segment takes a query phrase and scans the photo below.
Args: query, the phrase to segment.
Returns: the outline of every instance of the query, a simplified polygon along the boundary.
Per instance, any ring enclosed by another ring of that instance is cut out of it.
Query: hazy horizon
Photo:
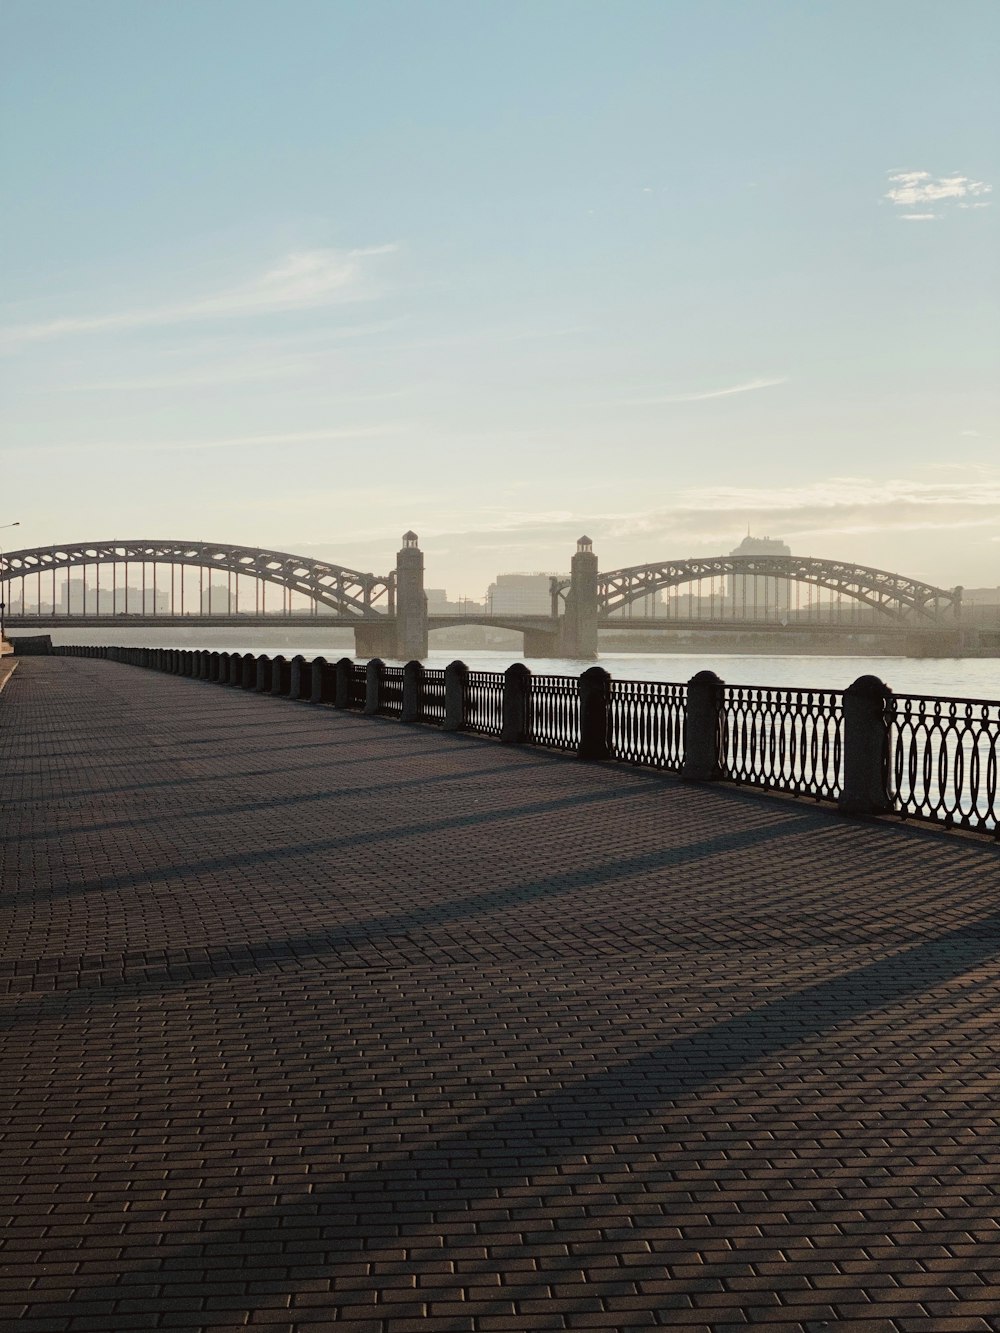
[[[1,521],[5,549],[118,537],[227,541],[316,555],[384,573],[407,527],[419,532],[430,586],[478,599],[498,572],[566,569],[578,535],[590,534],[604,569],[668,558],[729,552],[747,532],[783,539],[794,552],[893,569],[944,587],[1000,585],[1000,91],[1000,10],[993,4],[671,2],[466,4],[235,0],[165,6],[41,1],[4,7],[1,161],[8,192],[0,240],[7,280],[0,330],[4,430]]]

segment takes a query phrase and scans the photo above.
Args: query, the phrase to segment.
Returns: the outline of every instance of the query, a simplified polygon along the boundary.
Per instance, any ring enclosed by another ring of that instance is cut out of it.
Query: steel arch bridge
[[[600,615],[611,616],[653,593],[706,579],[780,580],[813,586],[868,606],[892,620],[920,620],[939,621],[948,615],[956,616],[961,603],[961,588],[944,589],[882,569],[807,556],[711,556],[698,560],[666,560],[650,565],[638,565],[597,575],[597,599]]]
[[[599,573],[597,582],[598,612],[602,618],[624,614],[632,604],[655,593],[706,580],[714,585],[719,579],[795,583],[815,587],[871,608],[889,621],[936,623],[959,616],[962,588],[947,590],[888,571],[827,559],[778,555],[745,555],[698,558],[658,562]],[[568,580],[553,580],[553,600],[562,599],[570,585]]]
[[[83,577],[84,614],[86,609],[88,569],[96,579],[90,586],[99,613],[101,592],[100,571],[111,567],[111,599],[119,589],[115,571],[124,566],[126,598],[130,565],[141,584],[142,614],[146,612],[147,581],[156,610],[157,593],[163,593],[163,569],[169,569],[172,602],[174,590],[174,570],[180,567],[181,605],[183,614],[184,569],[192,569],[227,576],[227,587],[235,581],[237,606],[240,579],[250,578],[260,585],[273,585],[282,589],[285,599],[297,594],[340,617],[356,620],[378,619],[395,614],[395,573],[377,575],[290,553],[221,543],[136,540],[114,540],[14,550],[0,555],[0,588],[7,591],[8,612],[14,609],[11,604],[11,585],[19,580],[23,604],[25,585],[36,587],[39,603],[51,577],[53,611],[56,604],[55,576],[61,572],[80,571]]]

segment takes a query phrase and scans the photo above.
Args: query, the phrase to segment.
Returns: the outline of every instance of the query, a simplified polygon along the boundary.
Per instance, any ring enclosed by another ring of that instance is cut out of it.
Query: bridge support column
[[[593,552],[591,538],[582,535],[571,563],[571,582],[566,601],[566,608],[560,627],[560,647],[562,656],[579,660],[589,660],[597,657],[598,637],[598,558]]]
[[[403,536],[403,545],[397,554],[396,569],[396,611],[394,656],[403,661],[424,659],[428,651],[428,621],[427,600],[424,590],[424,557],[419,548],[417,535],[409,530]]]
[[[523,630],[523,653],[526,658],[558,658],[564,655],[562,649],[562,632],[558,626],[549,631],[535,628]]]
[[[369,659],[377,657],[395,658],[396,636],[395,626],[392,622],[384,623],[372,621],[358,623],[354,629],[355,643],[355,656],[360,659]]]

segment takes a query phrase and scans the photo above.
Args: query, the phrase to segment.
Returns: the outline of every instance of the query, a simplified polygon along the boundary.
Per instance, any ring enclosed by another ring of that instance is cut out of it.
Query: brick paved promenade
[[[466,1330],[587,1328],[957,1330],[1000,1330],[1000,851],[990,843],[919,828],[849,822],[825,809],[729,789],[690,788],[656,775],[311,707],[96,660],[25,658],[0,701],[4,930],[2,1327],[19,1330],[280,1329]]]

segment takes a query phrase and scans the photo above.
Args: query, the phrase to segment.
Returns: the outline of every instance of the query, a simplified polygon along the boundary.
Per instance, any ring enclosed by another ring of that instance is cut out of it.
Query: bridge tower
[[[596,659],[598,644],[598,559],[592,548],[592,540],[586,534],[578,539],[576,552],[572,558],[570,587],[566,597],[565,612],[560,625],[560,656],[577,659]]]
[[[396,657],[404,661],[426,658],[428,650],[428,616],[427,599],[424,590],[424,556],[419,548],[417,534],[410,530],[403,535],[402,546],[397,554],[396,569]]]

